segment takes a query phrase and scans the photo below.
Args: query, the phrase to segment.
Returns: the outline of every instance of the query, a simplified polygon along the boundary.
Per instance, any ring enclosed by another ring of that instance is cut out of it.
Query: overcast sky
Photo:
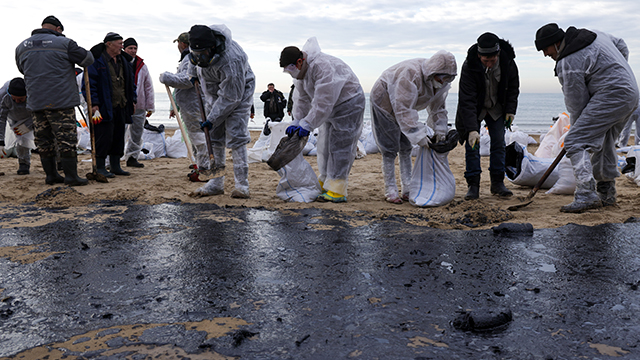
[[[195,24],[226,24],[232,32],[233,38],[244,48],[256,77],[256,92],[266,90],[267,83],[274,82],[278,88],[287,93],[292,79],[278,67],[279,52],[288,45],[302,47],[308,37],[316,36],[323,52],[339,57],[349,64],[359,78],[365,91],[369,92],[373,83],[386,68],[405,59],[430,56],[440,49],[450,51],[456,56],[459,71],[469,48],[483,32],[490,31],[511,42],[515,47],[522,92],[562,92],[557,80],[553,75],[554,62],[535,50],[533,42],[536,30],[546,23],[555,22],[565,29],[569,26],[583,27],[608,32],[625,40],[630,50],[630,63],[635,72],[640,71],[640,1],[565,1],[495,0],[491,1],[371,0],[325,0],[321,2],[281,1],[223,1],[217,0],[151,1],[44,1],[27,0],[23,1],[5,1],[2,6],[4,34],[0,39],[4,55],[0,56],[1,83],[20,75],[15,64],[15,48],[23,40],[29,37],[32,30],[39,27],[46,15],[55,15],[64,24],[64,34],[86,49],[102,41],[107,32],[114,31],[126,38],[134,37],[139,45],[138,55],[144,59],[154,80],[156,92],[165,92],[164,86],[157,81],[160,72],[176,70],[179,54],[174,39]],[[457,78],[452,91],[457,92]]]

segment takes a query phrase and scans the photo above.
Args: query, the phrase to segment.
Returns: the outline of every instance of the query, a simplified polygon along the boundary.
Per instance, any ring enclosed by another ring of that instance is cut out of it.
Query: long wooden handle
[[[86,100],[88,111],[88,119],[87,124],[90,130],[91,146],[92,161],[93,173],[96,173],[97,166],[96,159],[95,138],[95,134],[94,125],[92,120],[93,114],[91,101],[90,84],[88,72],[88,68],[86,66],[84,69],[84,79],[86,96]]]
[[[566,153],[566,151],[564,147],[563,147],[553,162],[546,171],[535,186],[534,187],[527,196],[527,200],[533,198],[542,185],[547,179],[552,172],[556,167]]]
[[[192,144],[188,133],[180,117],[178,109],[174,100],[169,86],[165,84],[170,101],[175,113],[178,124],[182,133],[182,136],[185,142],[187,149],[189,157],[192,163],[196,163],[195,158],[192,151]]]
[[[203,123],[206,122],[206,114],[204,104],[202,97],[200,85],[199,81],[196,79],[194,82],[194,86],[196,90],[197,95],[200,106],[201,117]],[[208,127],[203,128],[205,134],[205,138],[206,144],[208,150],[210,161],[210,167],[212,170],[215,166],[215,161],[212,149],[211,141]]]

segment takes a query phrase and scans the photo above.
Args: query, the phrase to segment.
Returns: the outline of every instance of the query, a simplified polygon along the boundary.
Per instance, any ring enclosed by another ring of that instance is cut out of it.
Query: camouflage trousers
[[[40,157],[56,157],[56,145],[60,156],[67,158],[76,156],[77,134],[75,112],[74,107],[69,109],[47,110],[36,111],[32,113],[34,128],[35,143],[40,153]]]

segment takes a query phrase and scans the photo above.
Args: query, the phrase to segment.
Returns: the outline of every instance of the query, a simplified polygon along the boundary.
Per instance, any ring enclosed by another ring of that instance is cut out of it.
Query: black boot
[[[111,155],[109,156],[110,166],[110,171],[115,175],[125,176],[129,176],[130,174],[129,172],[125,171],[121,168],[120,161],[120,156]]]
[[[46,176],[45,183],[49,185],[53,185],[59,183],[64,183],[64,178],[58,173],[57,169],[56,158],[54,157],[41,157],[41,161],[44,172],[45,170]]]
[[[114,178],[115,176],[114,174],[106,170],[105,164],[106,160],[105,158],[97,157],[96,158],[96,172],[102,175],[103,175],[107,178]]]
[[[513,195],[511,191],[505,187],[504,182],[504,173],[500,173],[498,174],[491,174],[491,186],[490,190],[493,195],[497,195],[501,197],[509,197]]]
[[[64,183],[69,186],[80,186],[88,184],[88,179],[80,178],[77,173],[77,157],[62,157],[60,160],[65,174]]]
[[[25,163],[19,163],[19,169],[17,170],[17,174],[20,175],[26,175],[30,173],[30,165]]]
[[[130,156],[127,160],[126,162],[126,166],[128,167],[132,167],[143,168],[144,166],[144,164],[140,163],[134,156]]]
[[[468,186],[468,191],[464,198],[465,200],[469,200],[478,199],[479,195],[480,175],[476,175],[476,176],[467,177],[466,179]]]

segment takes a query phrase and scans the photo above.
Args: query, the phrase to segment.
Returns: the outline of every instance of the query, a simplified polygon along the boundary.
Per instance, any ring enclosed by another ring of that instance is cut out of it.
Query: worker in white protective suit
[[[621,131],[638,105],[639,91],[634,74],[627,61],[629,52],[624,40],[602,32],[569,27],[566,33],[555,24],[551,23],[540,28],[536,34],[535,44],[537,49],[556,61],[555,72],[561,84],[567,109],[570,113],[571,127],[565,138],[564,147],[571,162],[576,180],[576,187],[573,203],[561,207],[560,212],[580,213],[590,209],[616,205],[615,178],[619,176],[615,144]]]
[[[302,50],[294,46],[286,47],[281,53],[280,66],[293,77],[295,88],[293,98],[294,105],[293,110],[293,124],[285,130],[289,136],[307,136],[313,129],[320,128],[317,144],[317,160],[319,171],[319,180],[324,192],[318,196],[317,201],[346,202],[349,173],[357,152],[357,143],[362,130],[365,105],[365,98],[363,90],[357,77],[348,65],[338,58],[322,53],[315,37],[308,39]]]
[[[411,153],[413,145],[428,146],[431,142],[427,132],[427,126],[434,130],[436,142],[444,141],[448,132],[448,113],[445,107],[446,98],[452,82],[457,74],[456,60],[452,53],[442,50],[428,59],[420,58],[406,60],[386,69],[374,84],[370,94],[373,133],[377,144],[382,154],[382,168],[384,179],[386,201],[398,204],[408,200],[412,166]],[[399,196],[395,172],[395,160],[399,153],[400,175],[402,192]],[[418,111],[427,109],[429,116],[426,125],[419,121]]]
[[[250,141],[248,126],[255,89],[255,77],[248,62],[248,57],[241,47],[231,37],[231,31],[224,25],[194,25],[189,31],[190,51],[190,61],[197,66],[191,69],[198,72],[190,74],[199,79],[205,98],[206,121],[200,125],[209,129],[215,164],[211,164],[211,168],[218,168],[225,165],[225,147],[230,148],[232,153],[235,187],[231,194],[231,198],[249,198],[248,167],[246,146]],[[194,192],[195,196],[219,195],[224,193],[224,176],[210,180]]]
[[[171,87],[175,88],[173,95],[180,112],[180,117],[188,131],[188,135],[194,149],[194,153],[197,166],[201,170],[209,168],[209,157],[204,134],[200,126],[201,115],[199,102],[197,93],[190,79],[190,75],[189,67],[193,68],[196,65],[191,64],[189,54],[189,36],[188,32],[183,32],[174,42],[178,42],[178,49],[181,53],[181,58],[176,74],[165,72],[160,75],[160,82]],[[169,117],[173,117],[178,109],[171,108]]]

